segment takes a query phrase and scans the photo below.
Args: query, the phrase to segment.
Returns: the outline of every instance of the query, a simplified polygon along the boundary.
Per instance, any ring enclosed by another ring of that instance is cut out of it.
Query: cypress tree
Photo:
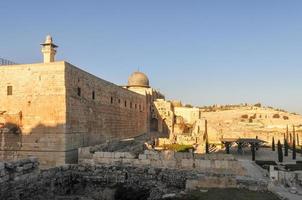
[[[279,162],[283,162],[283,157],[282,146],[280,142],[280,140],[278,140],[277,148],[278,150],[278,160]]]
[[[275,151],[275,145],[274,136],[272,139],[272,151]]]
[[[292,149],[293,147],[292,154],[292,159],[295,160],[296,158],[296,146],[295,142],[296,144],[295,139],[295,128],[293,125],[293,140]]]
[[[227,142],[225,145],[227,155],[228,154],[230,154],[230,143]]]
[[[287,124],[286,131],[286,138],[288,142],[289,137],[289,133],[288,126]]]
[[[288,154],[288,149],[289,145],[287,139],[285,139],[284,146],[284,156],[286,156],[287,158]]]
[[[251,146],[252,156],[252,161],[255,161],[255,146],[254,142]]]
[[[208,139],[206,139],[206,154],[209,154],[209,146]]]

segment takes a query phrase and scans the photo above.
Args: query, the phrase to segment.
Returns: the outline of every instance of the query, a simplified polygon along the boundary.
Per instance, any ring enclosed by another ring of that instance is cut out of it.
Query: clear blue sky
[[[44,1],[40,0],[32,1],[2,0],[0,4],[0,56],[21,63],[33,63],[42,61],[39,45],[47,34],[51,34],[59,47],[57,56],[57,60],[66,60],[81,68],[102,78],[118,84],[125,84],[128,76],[132,71],[139,69],[147,74],[153,87],[161,90],[168,99],[179,99],[186,103],[197,105],[224,104],[247,102],[252,103],[258,102],[302,113],[302,1],[298,0],[285,1],[281,0],[226,0],[210,0],[206,1],[198,0],[154,0],[150,1],[144,0],[76,1],[58,0]]]

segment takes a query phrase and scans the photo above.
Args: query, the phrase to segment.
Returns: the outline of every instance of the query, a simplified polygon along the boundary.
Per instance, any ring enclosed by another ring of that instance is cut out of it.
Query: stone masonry
[[[47,63],[1,66],[0,71],[1,78],[0,83],[0,123],[1,127],[0,140],[0,159],[10,159],[29,156],[37,156],[42,166],[53,166],[68,163],[72,163],[77,161],[77,148],[79,147],[97,144],[113,138],[127,138],[137,136],[147,132],[147,111],[145,97],[141,95],[101,79],[75,67],[67,62],[61,61]]]
[[[267,190],[267,183],[253,179],[245,179],[237,175],[220,173],[201,172],[190,169],[172,169],[164,168],[125,166],[87,165],[66,165],[45,170],[39,170],[37,160],[33,158],[10,162],[0,162],[0,199],[11,200],[28,200],[33,199],[37,200],[70,199],[74,200],[83,198],[84,199],[109,200],[118,199],[114,197],[121,195],[119,189],[121,187],[125,188],[122,194],[124,196],[132,190],[131,197],[140,192],[145,195],[143,199],[155,200],[156,199],[162,199],[162,195],[172,192],[188,191],[202,187],[243,188],[257,190]]]

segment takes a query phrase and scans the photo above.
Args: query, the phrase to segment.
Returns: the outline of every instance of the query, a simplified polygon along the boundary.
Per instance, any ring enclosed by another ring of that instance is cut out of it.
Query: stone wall
[[[64,62],[55,62],[53,63],[47,63],[1,66],[0,71],[1,78],[0,81],[0,123],[3,128],[0,133],[0,159],[6,160],[29,156],[34,156],[39,157],[42,165],[54,165],[64,163],[66,158],[65,147],[65,132],[66,106],[65,98],[66,94],[65,89]],[[11,94],[8,94],[8,87],[11,87]]]
[[[157,131],[164,133],[168,135],[174,132],[174,114],[173,107],[172,103],[163,99],[157,99],[157,100],[153,102],[152,109],[152,119],[156,119],[157,123]]]
[[[215,154],[207,155],[198,154],[167,151],[158,152],[147,150],[142,154],[136,155],[132,154],[128,152],[99,152],[91,153],[88,148],[79,148],[79,163],[83,164],[102,165],[124,166],[147,167],[163,168],[176,169],[187,169],[208,172],[230,174],[245,175],[246,173],[245,169],[241,165],[241,164],[230,155]]]
[[[100,199],[114,200],[117,195],[128,196],[132,199],[146,199],[149,197],[150,200],[161,199],[164,194],[174,192],[178,193],[181,191],[196,189],[203,187],[216,187],[218,186],[228,188],[244,188],[258,190],[267,190],[267,185],[263,182],[230,174],[221,174],[206,172],[201,172],[189,169],[170,169],[149,167],[119,166],[93,165],[66,165],[45,170],[38,170],[38,165],[36,159],[32,158],[13,162],[0,163],[0,199],[15,200],[29,200],[33,199],[38,200],[69,199],[73,200],[82,198],[89,199]],[[143,194],[145,198],[134,198],[139,192]],[[118,194],[120,186],[125,188],[122,194]]]
[[[75,67],[68,63],[66,63],[66,70],[65,74],[66,78],[67,109],[66,136],[66,150],[72,150],[77,151],[77,148],[83,146],[89,146],[102,143],[108,140],[128,138],[140,135],[147,132],[147,114],[146,97],[123,88],[107,81],[103,80]],[[80,95],[78,90],[80,90]]]
[[[291,171],[275,170],[274,166],[270,166],[269,170],[269,174],[270,178],[274,183],[278,183],[285,186],[286,187],[296,187],[301,188],[302,186],[302,171]]]
[[[45,63],[18,65],[1,66],[0,71],[1,78],[0,85],[0,159],[6,160],[10,160],[22,158],[29,156],[34,156],[38,158],[42,166],[57,166],[66,163],[75,163],[77,160],[77,148],[101,143],[108,140],[134,137],[147,132],[147,113],[149,110],[146,105],[146,97],[101,79],[73,66],[66,62],[53,62],[51,63]]]
[[[0,199],[11,200],[29,200],[34,199],[38,200],[47,199],[56,199],[55,194],[59,195],[63,195],[67,193],[71,190],[72,186],[72,178],[71,174],[72,172],[71,168],[67,166],[54,168],[47,170],[39,170],[39,164],[36,158],[30,156],[30,158],[14,161],[4,162],[0,162]]]
[[[201,116],[201,112],[199,108],[180,107],[174,107],[174,112],[176,116],[182,116],[186,124],[187,123],[191,124],[195,123],[195,121],[199,120]]]

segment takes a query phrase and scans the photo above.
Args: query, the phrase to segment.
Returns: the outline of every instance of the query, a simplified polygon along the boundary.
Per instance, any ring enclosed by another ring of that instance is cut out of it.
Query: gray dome
[[[149,87],[149,80],[148,78],[144,73],[140,72],[136,72],[132,73],[128,79],[128,86],[131,87],[131,86],[133,87],[137,86],[135,87]]]

